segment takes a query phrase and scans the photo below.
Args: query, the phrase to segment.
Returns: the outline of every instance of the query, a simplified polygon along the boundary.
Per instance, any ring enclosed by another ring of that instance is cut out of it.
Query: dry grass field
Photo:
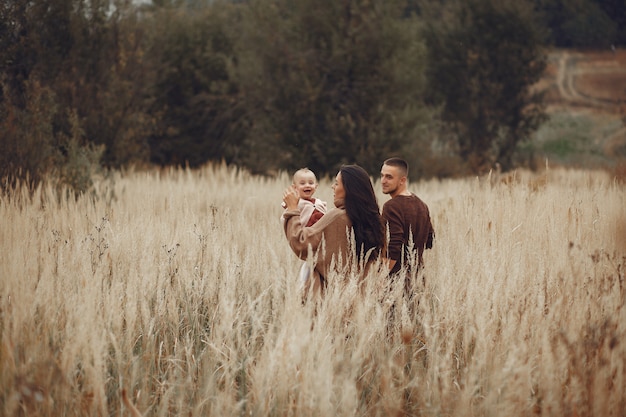
[[[50,187],[39,188],[32,197],[25,192],[0,199],[0,414],[6,416],[619,416],[626,415],[626,187],[603,171],[546,170],[538,174],[520,172],[476,178],[412,183],[409,188],[429,203],[437,236],[434,248],[425,254],[426,268],[420,272],[416,303],[406,303],[395,286],[384,292],[385,278],[372,272],[363,291],[357,291],[352,277],[332,277],[327,296],[318,304],[301,304],[296,279],[300,264],[287,245],[279,223],[281,191],[291,182],[286,174],[273,179],[255,177],[221,166],[208,166],[198,171],[180,170],[119,173],[97,184],[93,195],[59,201]],[[329,179],[322,179],[317,196],[333,202]],[[391,321],[386,317],[393,302],[396,313]],[[380,204],[387,200],[376,181]]]

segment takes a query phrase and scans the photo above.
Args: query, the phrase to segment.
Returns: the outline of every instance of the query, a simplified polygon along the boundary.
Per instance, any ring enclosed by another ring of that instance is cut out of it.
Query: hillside
[[[626,101],[626,50],[617,50],[613,51],[593,52],[568,51],[564,50],[551,53],[548,58],[548,69],[546,73],[546,81],[551,90],[547,98],[551,105],[587,109],[598,112],[618,114],[626,109],[623,105]]]
[[[564,163],[571,162],[576,165],[604,165],[626,157],[626,50],[619,49],[603,51],[590,51],[560,50],[551,52],[548,56],[548,66],[545,77],[536,87],[546,92],[547,110],[552,119],[538,132],[537,139],[547,153],[555,152]]]

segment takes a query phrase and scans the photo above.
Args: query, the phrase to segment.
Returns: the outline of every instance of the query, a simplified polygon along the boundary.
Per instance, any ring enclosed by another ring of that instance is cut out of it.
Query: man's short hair
[[[407,161],[401,158],[397,157],[392,157],[384,161],[384,165],[392,166],[398,168],[399,168],[402,175],[408,177],[409,169],[409,165]]]

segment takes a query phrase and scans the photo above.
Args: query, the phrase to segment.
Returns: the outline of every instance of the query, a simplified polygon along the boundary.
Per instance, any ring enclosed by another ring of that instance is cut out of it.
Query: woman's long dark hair
[[[345,209],[353,227],[357,251],[359,255],[366,255],[370,249],[374,249],[369,255],[369,259],[378,256],[384,245],[384,230],[377,201],[370,177],[364,169],[357,165],[345,165],[340,168],[341,177],[345,193]]]

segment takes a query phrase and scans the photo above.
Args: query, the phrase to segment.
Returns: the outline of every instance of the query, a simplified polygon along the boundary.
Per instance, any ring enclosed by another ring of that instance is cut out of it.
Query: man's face
[[[400,175],[399,168],[383,164],[381,171],[381,181],[382,191],[384,194],[388,194],[394,197],[400,191],[400,187],[403,182],[404,177]]]

